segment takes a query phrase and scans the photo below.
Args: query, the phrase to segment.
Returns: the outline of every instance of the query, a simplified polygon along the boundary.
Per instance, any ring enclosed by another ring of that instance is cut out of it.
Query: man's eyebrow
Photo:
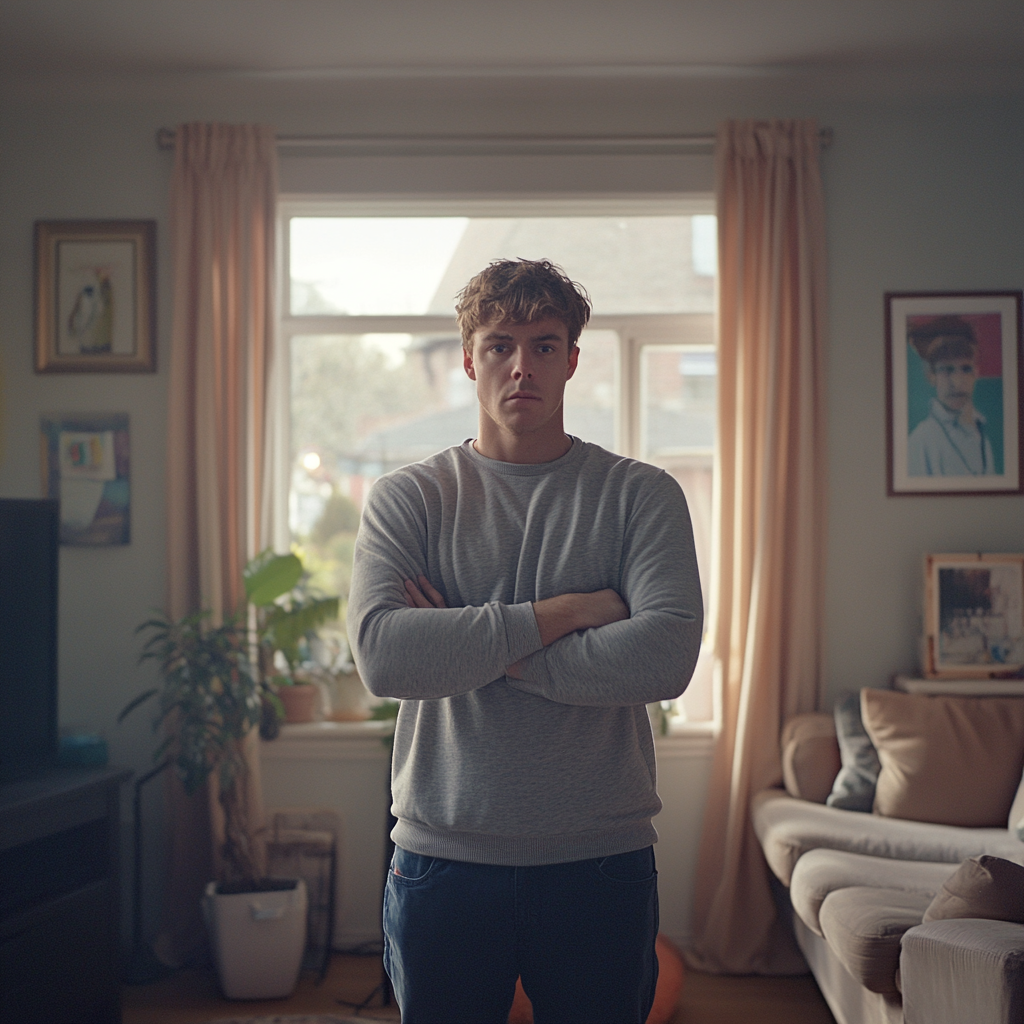
[[[511,340],[512,336],[513,335],[495,330],[494,331],[490,331],[485,335],[483,340],[487,341],[492,340]]]

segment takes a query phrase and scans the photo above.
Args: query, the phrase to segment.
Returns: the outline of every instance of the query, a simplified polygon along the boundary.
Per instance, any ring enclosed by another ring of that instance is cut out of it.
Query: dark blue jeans
[[[653,848],[592,860],[533,867],[507,867],[467,863],[423,856],[397,848],[388,875],[384,903],[384,962],[401,1008],[403,1024],[505,1024],[513,1000],[516,978],[521,976],[525,992],[533,1002],[535,1024],[643,1024],[652,1006],[658,972],[654,943],[658,929],[658,903]]]

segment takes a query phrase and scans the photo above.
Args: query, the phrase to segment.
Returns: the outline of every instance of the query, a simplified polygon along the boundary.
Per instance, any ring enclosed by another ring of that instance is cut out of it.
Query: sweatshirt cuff
[[[507,664],[511,664],[543,648],[536,619],[531,601],[512,605],[506,605],[504,609],[504,618],[508,651]]]

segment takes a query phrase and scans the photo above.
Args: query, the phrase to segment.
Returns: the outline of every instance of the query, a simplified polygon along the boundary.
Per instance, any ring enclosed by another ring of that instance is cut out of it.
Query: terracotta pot
[[[298,683],[279,687],[277,692],[285,709],[285,722],[290,723],[305,723],[315,721],[317,717],[316,713],[320,700],[319,688],[315,684]]]

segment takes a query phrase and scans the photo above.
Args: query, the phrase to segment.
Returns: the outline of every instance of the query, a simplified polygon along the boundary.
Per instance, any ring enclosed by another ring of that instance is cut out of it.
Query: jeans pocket
[[[598,859],[596,863],[599,874],[607,879],[622,882],[646,882],[656,876],[654,852],[651,846],[642,849]]]
[[[391,873],[394,879],[403,883],[410,883],[424,880],[437,862],[437,858],[408,851],[400,847],[396,847],[392,860]]]

